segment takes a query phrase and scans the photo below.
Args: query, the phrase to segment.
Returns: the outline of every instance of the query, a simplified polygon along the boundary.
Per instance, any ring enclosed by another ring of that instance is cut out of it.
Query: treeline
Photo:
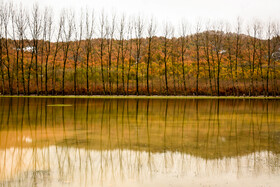
[[[153,19],[144,19],[140,16],[136,17],[128,17],[124,15],[108,14],[104,13],[96,14],[92,11],[83,11],[78,17],[73,11],[63,10],[58,19],[54,19],[54,14],[50,8],[41,9],[36,3],[30,11],[22,7],[2,2],[0,13],[0,89],[1,94],[21,94],[56,95],[77,94],[152,95],[266,95],[279,95],[280,71],[280,28],[278,24],[270,22],[266,23],[256,22],[245,25],[239,18],[233,26],[226,22],[209,23],[203,24],[199,22],[193,26],[188,25],[183,20],[177,29],[168,22],[160,25]],[[195,28],[193,32],[189,32],[191,28]]]

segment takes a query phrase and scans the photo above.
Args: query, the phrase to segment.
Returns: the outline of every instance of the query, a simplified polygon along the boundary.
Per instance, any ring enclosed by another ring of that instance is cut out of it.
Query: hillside
[[[87,39],[51,42],[47,40],[16,40],[1,38],[1,86],[1,94],[62,94],[67,95],[80,94],[148,95],[244,95],[279,95],[279,74],[279,56],[279,35],[269,41],[256,38],[247,35],[211,30],[179,38],[166,36],[159,37],[155,36],[144,38],[120,39],[108,38]],[[136,60],[138,54],[140,60]]]

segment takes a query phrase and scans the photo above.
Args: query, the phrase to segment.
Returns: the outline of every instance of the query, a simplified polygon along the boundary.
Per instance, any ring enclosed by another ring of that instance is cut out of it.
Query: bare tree
[[[214,34],[214,48],[216,55],[218,67],[217,74],[217,93],[219,97],[220,95],[220,79],[221,63],[222,56],[225,52],[225,50],[223,48],[223,23],[219,23],[217,31]]]
[[[227,24],[226,27],[226,36],[225,38],[226,42],[227,56],[230,74],[230,77],[232,85],[232,91],[234,95],[234,90],[235,86],[233,71],[233,61],[232,57],[233,53],[232,45],[233,41],[233,34],[231,33],[231,29],[229,24]]]
[[[147,66],[147,72],[146,70],[147,76],[147,94],[150,95],[149,88],[149,72],[150,64],[152,56],[152,47],[153,37],[155,36],[156,32],[156,26],[153,18],[150,19],[152,20],[150,20],[147,32],[148,34],[148,49]]]
[[[31,55],[29,63],[27,65],[27,95],[31,94],[30,93],[30,89],[31,77],[31,71],[33,64],[33,60],[35,51],[33,46],[32,45],[32,41],[28,40],[27,41],[27,45],[24,50],[24,51],[29,52],[31,52]],[[29,17],[28,18],[29,20]]]
[[[266,96],[269,96],[269,76],[271,63],[272,51],[271,41],[273,32],[272,31],[272,24],[270,21],[267,26],[267,30],[266,34],[267,40],[267,64],[266,81]]]
[[[171,25],[169,23],[165,23],[163,33],[164,41],[163,48],[164,58],[165,72],[164,70],[165,74],[165,90],[167,95],[169,94],[168,83],[168,71],[167,73],[168,69],[167,65],[168,57],[168,51],[169,39],[171,35],[172,30],[171,29]]]
[[[3,66],[4,66],[3,63],[3,5],[1,2],[0,7],[0,65],[1,77],[2,81],[1,82],[2,93],[4,96],[5,92],[5,80]]]
[[[40,81],[40,94],[44,93],[43,92],[43,69],[44,59],[45,47],[45,43],[47,39],[46,38],[47,32],[46,34],[47,30],[47,13],[48,15],[47,10],[47,8],[45,8],[42,16],[42,35],[41,39],[42,38],[39,44],[40,44],[40,54],[41,65],[40,70],[41,68]]]
[[[240,37],[241,32],[242,22],[240,18],[237,19],[236,31],[236,35],[235,50],[235,74],[236,90],[235,88],[237,97],[239,94],[238,76],[238,65],[240,53],[240,47],[241,43],[240,45],[241,35]]]
[[[104,11],[102,11],[100,19],[100,26],[99,30],[100,34],[99,38],[100,42],[100,53],[99,57],[100,56],[101,72],[102,81],[103,89],[103,94],[105,94],[106,93],[104,77],[104,67],[103,67],[104,49],[105,46],[104,39],[106,35],[106,17],[104,13]]]
[[[274,95],[275,97],[278,92],[277,82],[276,77],[277,79],[276,70],[276,62],[277,60],[279,63],[280,58],[280,26],[278,22],[278,24],[274,23],[273,26],[273,39],[272,46],[273,50],[272,53],[273,71],[273,97]]]
[[[214,34],[213,34],[215,30],[214,29],[213,27],[212,30],[210,32],[210,46],[208,47],[210,47],[209,51],[210,49],[210,54],[212,65],[212,73],[211,71],[212,76],[211,76],[214,80],[214,84],[215,92],[217,92],[217,82],[216,73],[217,75],[216,71],[215,56],[214,57],[215,48],[213,43],[214,39]],[[211,26],[214,27],[216,26]]]
[[[77,65],[81,51],[81,45],[83,34],[83,14],[81,13],[80,17],[80,21],[79,25],[75,24],[75,20],[73,23],[74,42],[73,45],[74,45],[72,49],[73,49],[74,67],[74,95],[78,94],[77,93]]]
[[[38,4],[34,4],[33,7],[31,15],[31,17],[28,23],[29,23],[30,32],[32,39],[32,49],[35,56],[35,65],[36,83],[36,90],[37,96],[39,93],[39,88],[38,69],[38,55],[39,39],[42,29],[42,20],[39,7]],[[31,60],[32,62],[32,59]],[[30,74],[30,71],[29,72]],[[30,76],[29,77],[30,79]]]
[[[258,67],[260,74],[261,75],[257,77],[261,78],[262,88],[262,93],[264,96],[265,88],[264,80],[263,67],[263,56],[264,48],[263,43],[261,39],[262,38],[263,38],[262,26],[260,22],[259,21],[258,26],[259,27],[257,35],[259,39],[258,40],[258,45],[257,43],[258,51],[258,65],[259,69]]]
[[[19,38],[16,26],[17,13],[15,9],[13,7],[11,16],[12,32],[12,38],[14,45],[16,54],[15,58],[16,64],[16,90],[18,96],[19,94],[19,61],[20,49]]]
[[[20,51],[21,55],[20,59],[21,63],[21,78],[22,78],[21,80],[23,88],[23,93],[25,96],[26,92],[25,85],[25,80],[24,59],[24,55],[25,41],[24,43],[25,38],[28,21],[28,17],[26,11],[22,8],[24,7],[20,6],[16,15],[16,21],[15,19],[17,32],[19,39]]]
[[[253,25],[253,33],[251,33],[251,26],[248,25],[247,32],[248,36],[249,36],[253,35],[247,41],[247,56],[249,64],[250,80],[250,84],[249,95],[251,96],[253,94],[254,90],[254,77],[255,67],[256,49],[257,38],[258,26],[256,22]],[[253,51],[252,55],[251,52],[251,51]]]
[[[116,16],[117,15],[113,14],[111,20],[111,22],[110,25],[107,21],[106,30],[107,41],[108,57],[108,72],[109,90],[110,94],[112,94],[112,77],[111,73],[112,61],[113,43],[116,26]]]
[[[245,62],[242,65],[242,71],[244,71],[244,66],[250,65],[249,66],[249,83],[250,81],[249,88],[249,95],[251,95],[252,89],[252,85],[253,79],[252,70],[251,51],[251,45],[250,38],[246,38],[244,41],[245,45],[247,50],[244,50],[245,58],[244,57]],[[250,27],[251,26],[247,25],[247,35],[249,36],[251,35],[250,31]],[[245,76],[242,77],[245,79]]]
[[[118,43],[117,48],[117,59],[116,66],[117,84],[117,94],[119,94],[119,63],[121,60],[122,76],[121,74],[122,84],[122,90],[123,94],[125,94],[124,79],[124,63],[125,53],[124,44],[125,20],[125,16],[123,15],[120,20],[120,24],[118,28],[118,33],[119,35],[117,43]]]
[[[122,76],[121,74],[122,80],[122,93],[124,96],[125,92],[125,85],[124,72],[125,74],[124,70],[124,67],[126,51],[124,41],[125,43],[125,30],[126,32],[125,23],[126,23],[125,20],[125,16],[123,13],[123,15],[120,22],[119,33],[119,41],[121,53],[122,70]],[[118,76],[117,78],[117,93],[118,91]],[[117,65],[117,74],[118,72],[118,63]]]
[[[182,21],[181,25],[180,26],[180,38],[179,36],[180,44],[181,47],[180,48],[181,56],[183,77],[184,91],[185,95],[186,93],[186,87],[185,70],[185,60],[186,46],[188,41],[187,38],[187,25],[185,21]]]
[[[200,64],[200,39],[199,35],[200,37],[201,28],[201,24],[199,21],[196,23],[195,32],[196,32],[194,38],[195,36],[194,43],[195,41],[196,51],[196,61],[197,65],[196,80],[196,95],[198,95],[199,82]]]
[[[132,52],[133,42],[132,37],[133,31],[132,33],[133,27],[133,22],[134,21],[130,20],[128,26],[128,32],[127,39],[129,42],[129,62],[128,66],[127,79],[127,89],[126,93],[128,96],[129,92],[129,88],[130,72],[132,64]]]
[[[86,58],[86,70],[87,88],[87,94],[89,94],[89,65],[90,55],[92,51],[92,42],[94,31],[94,11],[92,11],[91,19],[90,17],[89,19],[89,15],[88,11],[86,11],[85,24],[85,36],[86,44],[85,42]]]
[[[252,62],[251,67],[252,65],[251,70],[252,68],[251,77],[251,91],[253,95],[254,90],[255,92],[254,83],[254,77],[253,77],[255,73],[255,64],[256,58],[257,42],[257,35],[259,27],[258,27],[257,23],[254,23],[253,26],[253,37],[251,41],[253,47]]]
[[[171,30],[171,49],[170,53],[171,59],[172,71],[173,83],[174,95],[176,95],[176,77],[175,79],[176,73],[176,68],[177,70],[175,63],[176,49],[177,45],[176,47],[176,41],[174,27],[172,27]]]
[[[138,15],[137,21],[135,23],[135,34],[136,50],[136,94],[139,95],[139,82],[139,66],[141,55],[142,38],[143,37],[144,25],[143,19],[139,16]]]
[[[44,18],[43,22],[44,22],[43,30],[44,30],[43,38],[43,42],[46,42],[46,44],[42,46],[45,47],[45,94],[48,95],[48,67],[49,57],[51,53],[51,42],[53,33],[52,28],[53,30],[53,22],[52,11],[49,9],[45,9]],[[44,50],[42,47],[42,54]],[[42,63],[43,61],[43,56],[42,58]]]
[[[208,76],[210,87],[210,91],[212,97],[213,94],[212,81],[211,70],[210,53],[209,54],[210,42],[210,35],[209,26],[207,23],[206,28],[206,30],[204,34],[203,43],[204,55],[207,62],[208,68]]]
[[[65,20],[65,15],[61,14],[60,17],[59,26],[58,24],[58,29],[56,37],[55,47],[52,63],[52,95],[56,94],[55,93],[56,77],[56,71],[55,66],[56,68],[56,62],[57,56],[59,51],[62,46],[61,44],[60,46],[61,36],[62,38],[63,27]]]
[[[64,19],[63,24],[62,40],[63,58],[63,67],[62,84],[62,95],[64,95],[65,91],[65,73],[66,65],[68,58],[68,54],[70,47],[72,37],[73,33],[74,25],[75,16],[73,12],[71,12],[61,16],[66,16],[66,19]]]
[[[12,96],[13,93],[12,78],[11,62],[10,58],[9,45],[9,26],[12,10],[12,4],[4,4],[4,6],[2,12],[2,17],[4,37],[5,37],[4,42],[5,40],[4,45],[6,53],[6,58],[5,62],[2,58],[2,64],[6,67],[7,71],[9,86],[9,92]]]

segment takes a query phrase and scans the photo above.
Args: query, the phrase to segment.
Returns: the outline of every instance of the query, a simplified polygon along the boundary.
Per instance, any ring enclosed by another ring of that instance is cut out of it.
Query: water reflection
[[[217,185],[231,184],[276,186],[280,181],[280,110],[279,101],[265,100],[153,100],[95,99],[68,99],[0,98],[0,186],[134,186],[156,186]]]

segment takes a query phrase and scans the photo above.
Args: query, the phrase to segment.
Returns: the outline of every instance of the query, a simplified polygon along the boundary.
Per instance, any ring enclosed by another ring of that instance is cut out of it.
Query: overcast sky
[[[63,8],[71,8],[78,12],[83,8],[94,9],[95,12],[99,12],[103,9],[107,12],[114,11],[120,14],[124,12],[128,15],[136,15],[140,14],[147,18],[153,16],[159,22],[169,21],[175,25],[179,23],[182,18],[193,24],[198,20],[202,21],[227,21],[233,24],[236,21],[237,17],[241,17],[246,22],[250,22],[256,19],[262,21],[280,21],[280,0],[14,0],[15,4],[22,2],[23,6],[31,7],[36,2],[43,7],[46,6],[51,6],[57,14]]]

